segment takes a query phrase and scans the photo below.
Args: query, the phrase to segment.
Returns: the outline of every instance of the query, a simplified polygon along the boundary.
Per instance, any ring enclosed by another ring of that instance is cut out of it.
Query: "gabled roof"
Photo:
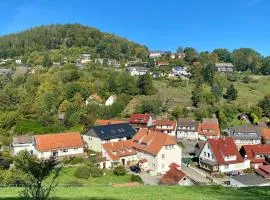
[[[254,186],[265,185],[269,183],[268,181],[261,177],[253,174],[246,174],[244,175],[239,175],[230,177],[230,179],[232,179],[236,180],[236,181],[241,183],[246,186]]]
[[[23,136],[19,136],[13,137],[13,143],[12,141],[13,146],[15,144],[29,144],[33,142],[33,136],[25,135]]]
[[[229,132],[229,135],[235,139],[252,139],[259,140],[260,138],[260,132],[259,127],[253,125],[249,125],[250,124],[246,125],[240,126],[233,128],[231,128]]]
[[[147,123],[151,116],[150,114],[132,114],[129,119],[129,123],[136,124],[147,124]]]
[[[176,128],[176,121],[162,120],[157,120],[154,122],[155,130],[175,130]],[[172,128],[159,128],[156,126],[172,126]]]
[[[115,161],[119,161],[121,157],[136,155],[137,153],[133,147],[133,141],[131,140],[124,140],[126,141],[122,141],[109,143],[102,144],[103,149],[105,150],[107,154],[111,159]]]
[[[194,153],[196,157],[197,155],[197,158],[200,154],[206,142],[202,141],[198,141],[195,146],[194,149]]]
[[[210,122],[202,122],[201,124],[200,122],[198,129],[198,133],[199,135],[212,136],[219,136],[220,134],[219,124]]]
[[[175,167],[171,167],[171,169],[164,175],[162,177],[160,181],[162,184],[169,185],[174,185],[179,183],[179,181],[181,181],[185,176],[186,178],[186,174],[180,170]]]
[[[130,138],[136,133],[136,132],[129,123],[121,123],[119,124],[112,124],[100,126],[96,126],[92,128],[90,128],[83,134],[90,136],[99,138],[102,140],[107,140],[121,138],[125,137]]]
[[[97,119],[96,122],[97,125],[104,125],[115,124],[128,123],[126,121],[122,120],[116,120],[110,119],[112,120],[107,120]]]
[[[91,94],[88,99],[101,103],[103,102],[102,98],[96,93],[92,94]]]
[[[243,145],[242,148],[245,152],[247,157],[246,158],[250,160],[252,161],[250,162],[264,162],[265,160],[265,158],[256,158],[256,155],[265,155],[269,156],[270,154],[270,144],[266,144],[262,145],[263,144],[259,144],[257,145]]]
[[[63,149],[74,148],[84,147],[84,143],[79,132],[70,132],[68,133],[57,133],[41,135],[37,135],[35,136],[36,148],[40,151],[47,151]]]
[[[146,128],[141,128],[137,134],[133,137],[134,144],[134,148],[138,149],[139,151],[143,151],[154,155],[158,154],[162,147],[168,145],[173,145],[177,144],[175,138],[166,134],[162,133],[158,131],[151,130]]]
[[[262,128],[261,131],[262,136],[264,140],[270,140],[270,128]]]
[[[240,154],[234,141],[231,137],[227,137],[224,139],[220,138],[216,139],[208,139],[208,143],[211,149],[215,159],[218,164],[230,164],[239,163],[243,162],[243,159]],[[227,156],[236,156],[236,160],[226,161],[225,161],[224,157],[226,157]]]

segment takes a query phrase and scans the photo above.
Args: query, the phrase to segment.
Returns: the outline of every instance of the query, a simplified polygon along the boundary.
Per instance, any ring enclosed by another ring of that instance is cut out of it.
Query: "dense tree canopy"
[[[224,48],[218,48],[220,49],[216,49],[212,52],[215,53],[217,55],[220,62],[231,62],[231,53],[229,52],[230,51]]]

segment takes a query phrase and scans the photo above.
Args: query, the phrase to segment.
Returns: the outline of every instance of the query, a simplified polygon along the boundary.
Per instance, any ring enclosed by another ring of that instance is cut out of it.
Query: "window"
[[[165,157],[165,154],[162,154],[162,159],[166,158]]]
[[[206,152],[204,152],[204,156],[206,157]]]
[[[67,149],[63,149],[62,151],[63,153],[67,153],[69,151]]]
[[[210,153],[207,153],[208,158],[210,158]]]
[[[78,149],[79,148],[74,148],[74,151],[77,151]]]

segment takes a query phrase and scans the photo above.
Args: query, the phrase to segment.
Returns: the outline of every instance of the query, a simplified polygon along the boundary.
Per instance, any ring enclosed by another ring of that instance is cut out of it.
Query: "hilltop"
[[[102,32],[98,29],[78,24],[66,24],[62,25],[56,24],[58,25],[47,25],[33,28],[20,32],[0,37],[0,56],[5,57],[26,56],[36,51],[40,52],[64,49],[67,48],[78,48],[73,50],[90,53],[94,56],[99,57],[116,59],[118,60],[133,57],[145,58],[147,56],[148,52],[146,47],[123,38],[112,34]]]

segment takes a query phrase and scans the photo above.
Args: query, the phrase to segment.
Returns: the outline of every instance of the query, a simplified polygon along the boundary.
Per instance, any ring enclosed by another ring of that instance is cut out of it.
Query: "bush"
[[[78,178],[88,179],[90,175],[90,168],[86,166],[79,166],[81,167],[77,167],[74,173],[74,175],[77,179]]]
[[[140,176],[132,174],[131,179],[132,182],[136,182],[143,183],[142,178]]]
[[[99,177],[103,176],[103,170],[100,169],[96,167],[92,167],[91,169],[90,167],[90,171],[91,177]]]
[[[252,80],[252,78],[248,76],[244,76],[242,80],[244,83],[250,83]]]
[[[63,163],[66,164],[74,165],[79,164],[84,162],[84,161],[83,157],[68,157],[70,158],[67,157],[63,159]]]
[[[118,176],[124,176],[126,173],[126,171],[124,167],[123,166],[119,166],[115,168],[114,167],[113,173]]]

